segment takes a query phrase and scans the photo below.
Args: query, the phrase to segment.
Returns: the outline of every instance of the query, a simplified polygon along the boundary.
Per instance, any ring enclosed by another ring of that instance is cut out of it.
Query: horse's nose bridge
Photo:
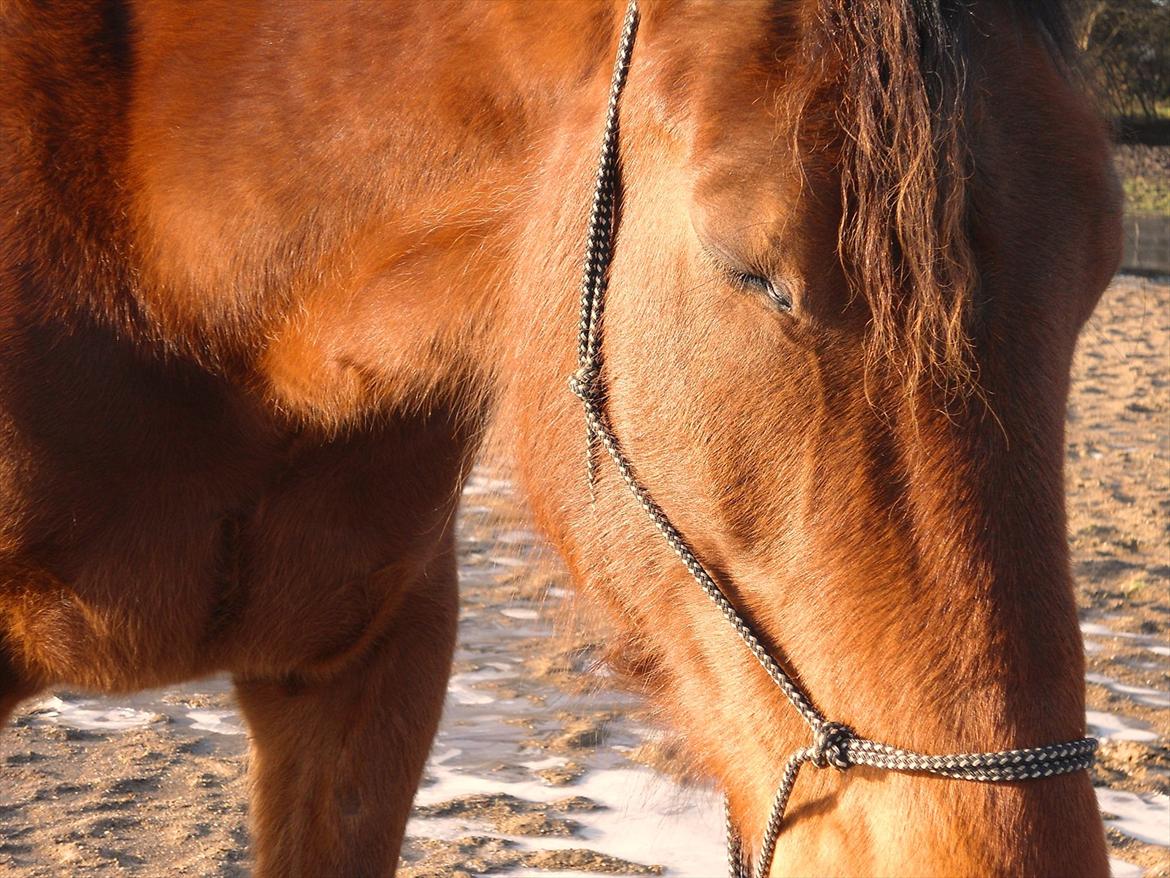
[[[1083,658],[1070,570],[1064,507],[1062,449],[1059,429],[1049,435],[1019,429],[1019,423],[972,414],[968,421],[940,415],[934,423],[922,424],[907,466],[905,537],[913,546],[914,576],[922,579],[921,604],[937,625],[950,632],[950,641],[939,639],[961,673],[950,685],[983,685],[987,732],[1005,737],[1004,746],[1028,745],[1024,738],[1079,734],[1083,727]]]

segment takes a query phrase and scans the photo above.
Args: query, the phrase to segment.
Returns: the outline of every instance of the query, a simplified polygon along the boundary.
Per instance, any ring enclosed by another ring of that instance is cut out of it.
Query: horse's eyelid
[[[735,265],[724,252],[706,242],[702,242],[702,249],[706,257],[713,262],[732,283],[743,288],[749,288],[766,294],[781,311],[790,312],[793,307],[793,299],[787,285],[776,283],[764,273],[752,271]]]
[[[736,269],[732,269],[731,272],[735,280],[742,285],[757,288],[765,291],[770,292],[774,289],[774,285],[769,279],[762,275]]]
[[[781,311],[788,313],[793,310],[794,304],[790,290],[785,285],[779,285],[771,284],[769,292],[770,297]]]
[[[731,272],[733,278],[739,285],[765,293],[779,309],[785,312],[791,312],[793,305],[792,296],[786,285],[777,283],[765,276],[733,268]]]

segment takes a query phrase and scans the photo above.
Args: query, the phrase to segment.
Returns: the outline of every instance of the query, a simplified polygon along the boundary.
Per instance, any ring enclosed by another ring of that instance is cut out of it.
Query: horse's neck
[[[564,229],[534,228],[533,208],[564,185],[544,172],[549,150],[567,149],[562,132],[586,89],[603,84],[616,13],[611,4],[442,5],[420,0],[413,4],[336,4],[323,24],[317,3],[201,5],[197,21],[185,5],[145,4],[134,22],[133,65],[111,75],[111,92],[123,97],[94,112],[119,130],[115,166],[94,170],[109,180],[110,226],[95,244],[133,262],[127,280],[90,304],[104,321],[132,314],[151,336],[206,363],[245,362],[280,408],[325,421],[346,421],[372,409],[421,398],[445,383],[483,383],[509,341],[510,292],[519,276],[532,283],[533,245],[524,234],[564,234]],[[54,181],[38,181],[47,201]]]

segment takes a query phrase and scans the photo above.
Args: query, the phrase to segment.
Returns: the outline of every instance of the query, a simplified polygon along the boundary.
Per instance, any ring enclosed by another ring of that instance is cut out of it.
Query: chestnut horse
[[[374,875],[394,872],[408,812],[441,711],[455,635],[457,588],[452,529],[460,488],[489,422],[507,438],[536,517],[586,595],[608,608],[626,635],[615,655],[681,731],[694,765],[729,793],[732,822],[754,850],[787,755],[807,741],[806,728],[647,522],[611,467],[600,468],[592,503],[584,464],[581,409],[564,385],[575,366],[577,285],[599,136],[624,0],[581,2],[9,0],[0,5],[0,338],[0,716],[50,685],[119,692],[228,671],[252,736],[254,854],[259,875]],[[605,315],[606,412],[640,476],[767,647],[827,714],[870,736],[929,754],[1030,747],[1084,734],[1083,657],[1066,547],[1062,476],[1064,413],[1074,341],[1118,262],[1118,198],[1105,129],[1076,82],[1060,5],[1020,0],[642,0],[639,38],[621,105],[621,205]],[[1104,875],[1103,830],[1087,772],[999,786],[857,768],[813,773],[795,789],[772,875]]]

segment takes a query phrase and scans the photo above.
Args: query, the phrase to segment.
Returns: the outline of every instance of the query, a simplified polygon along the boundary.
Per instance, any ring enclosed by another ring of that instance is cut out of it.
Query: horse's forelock
[[[864,297],[872,314],[867,353],[871,363],[882,361],[897,369],[911,386],[924,379],[958,389],[972,387],[976,378],[972,354],[971,324],[979,278],[971,241],[971,184],[973,169],[969,124],[971,93],[971,38],[981,29],[974,8],[963,0],[821,0],[804,36],[807,62],[821,72],[822,81],[806,91],[807,100],[822,99],[835,108],[834,126],[839,132],[842,212],[838,246],[853,295]],[[1067,29],[1062,8],[1053,2],[1027,3],[1012,1],[1013,13],[1044,32],[1055,55],[1067,56]]]

